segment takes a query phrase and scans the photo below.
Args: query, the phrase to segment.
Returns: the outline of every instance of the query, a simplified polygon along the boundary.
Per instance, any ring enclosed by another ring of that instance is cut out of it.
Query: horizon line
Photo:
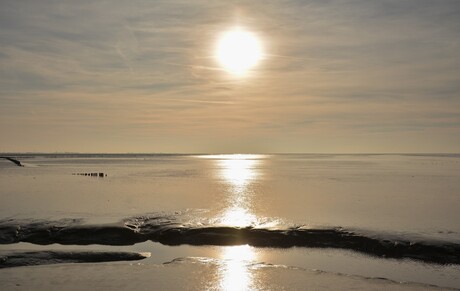
[[[67,152],[35,152],[31,151],[23,152],[6,152],[0,152],[0,155],[19,155],[30,154],[63,155],[67,154],[82,155],[148,155],[303,155],[313,154],[318,155],[460,155],[460,152],[258,152],[260,153],[254,152],[199,152],[75,152],[71,151]]]

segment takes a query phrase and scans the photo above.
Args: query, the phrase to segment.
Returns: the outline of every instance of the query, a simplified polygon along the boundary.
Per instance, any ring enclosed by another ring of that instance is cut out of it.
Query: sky
[[[0,0],[0,152],[96,152],[215,153],[449,153],[460,152],[460,0],[393,0],[241,1],[168,0],[96,1]],[[264,53],[262,60],[243,76],[235,76],[224,70],[214,57],[216,44],[223,33],[237,25],[258,36]]]

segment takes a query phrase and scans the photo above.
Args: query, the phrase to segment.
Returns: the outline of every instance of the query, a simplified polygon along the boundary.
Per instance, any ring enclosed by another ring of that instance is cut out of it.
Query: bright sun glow
[[[262,57],[262,48],[260,42],[254,33],[252,33],[241,28],[235,28],[235,29],[225,32],[219,40],[216,50],[216,57],[219,63],[223,66],[226,71],[236,75],[241,75],[245,73],[259,62]]]

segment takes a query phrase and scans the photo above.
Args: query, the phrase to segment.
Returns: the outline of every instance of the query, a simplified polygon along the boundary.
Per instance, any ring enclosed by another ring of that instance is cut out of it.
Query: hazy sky
[[[123,1],[29,1],[0,1],[0,151],[148,152],[460,152],[460,0],[397,0],[237,1],[145,0]],[[264,58],[246,77],[236,77],[223,70],[213,57],[217,40],[223,32],[238,25],[260,36],[265,53]]]

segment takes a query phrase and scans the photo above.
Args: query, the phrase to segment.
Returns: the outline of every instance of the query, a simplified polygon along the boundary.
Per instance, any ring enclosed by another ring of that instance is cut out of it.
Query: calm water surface
[[[312,228],[340,227],[374,236],[389,236],[417,240],[437,240],[460,243],[460,155],[137,155],[24,155],[19,157],[26,167],[17,167],[5,160],[0,160],[0,178],[1,194],[0,219],[40,219],[83,218],[89,222],[107,223],[134,217],[145,218],[161,214],[173,220],[194,225],[222,225],[236,227],[286,228],[296,226]],[[148,242],[129,247],[116,247],[124,250],[152,251],[152,257],[147,261],[155,264],[181,257],[197,257],[217,259],[221,263],[218,286],[225,290],[253,289],[257,287],[250,261],[294,266],[371,277],[384,277],[398,281],[413,281],[460,288],[460,272],[458,266],[443,266],[404,261],[376,259],[348,251],[294,248],[285,250],[264,248],[254,248],[246,245],[223,247],[168,247],[155,243]],[[108,177],[96,178],[72,174],[103,171]],[[45,248],[21,243],[1,247],[18,249]],[[110,249],[115,247],[94,246],[94,248]],[[69,247],[53,245],[56,249]]]

